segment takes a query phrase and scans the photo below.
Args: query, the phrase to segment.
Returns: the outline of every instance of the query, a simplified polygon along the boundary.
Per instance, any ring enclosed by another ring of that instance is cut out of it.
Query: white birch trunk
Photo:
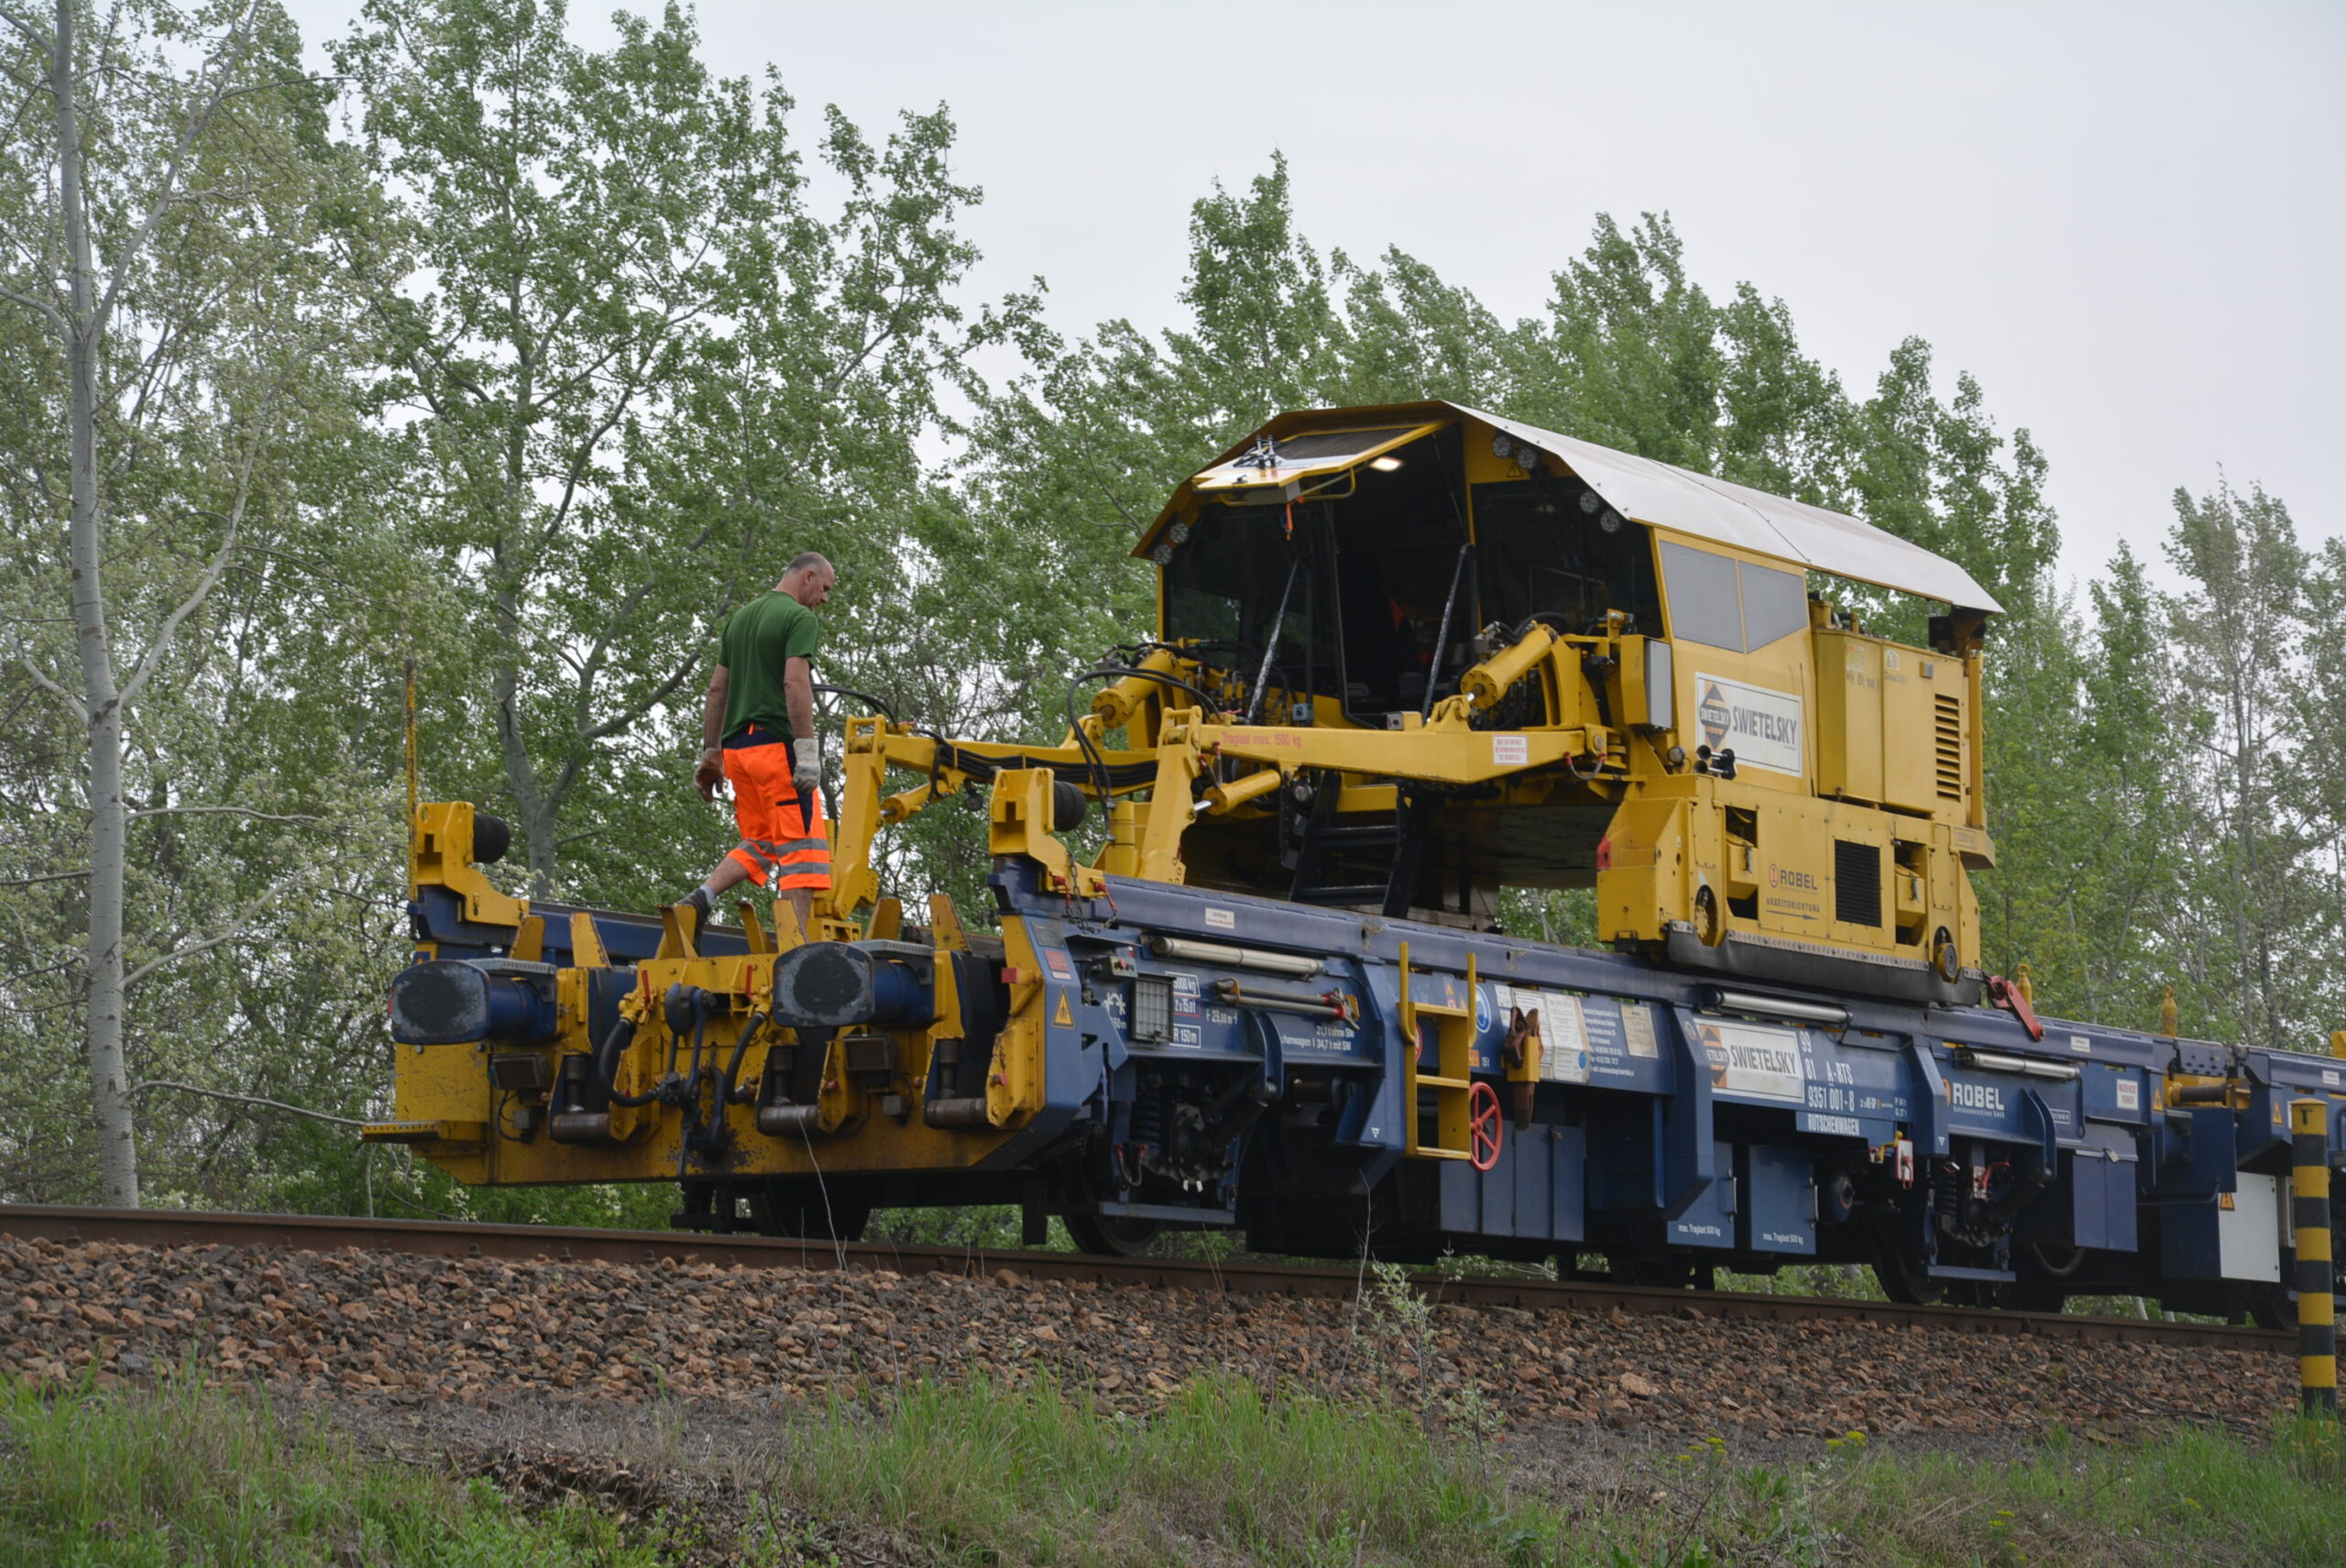
[[[98,1146],[101,1201],[107,1206],[135,1208],[139,1202],[137,1155],[124,1047],[124,894],[127,818],[122,795],[122,701],[114,666],[101,575],[103,514],[97,482],[96,433],[101,351],[105,327],[96,296],[94,259],[82,194],[82,165],[71,0],[58,0],[51,71],[71,303],[62,329],[69,370],[69,541],[71,610],[82,679],[82,705],[88,735],[92,840],[85,985],[86,1044]]]

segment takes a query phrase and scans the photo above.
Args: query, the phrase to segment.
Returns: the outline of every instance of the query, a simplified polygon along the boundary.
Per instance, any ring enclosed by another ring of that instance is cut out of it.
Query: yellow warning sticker
[[[1063,1026],[1071,1026],[1073,1022],[1071,1011],[1067,993],[1063,992],[1059,995],[1052,1021],[1055,1025]]]

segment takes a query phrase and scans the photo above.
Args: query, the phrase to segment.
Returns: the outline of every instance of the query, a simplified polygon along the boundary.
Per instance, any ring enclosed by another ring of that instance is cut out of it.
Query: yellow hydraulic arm
[[[1398,729],[1246,725],[1198,707],[1174,650],[1154,649],[1136,669],[1097,692],[1076,733],[1054,748],[936,740],[873,717],[847,719],[844,788],[833,856],[833,891],[817,907],[815,938],[850,937],[878,897],[879,879],[871,854],[877,833],[944,798],[1010,771],[1042,771],[1109,806],[1109,838],[1094,868],[1073,866],[1057,843],[1047,797],[1027,797],[1040,784],[1024,781],[1006,796],[997,788],[989,820],[992,852],[1029,854],[1068,892],[1084,891],[1101,872],[1174,883],[1183,880],[1180,840],[1195,818],[1254,807],[1299,770],[1314,769],[1361,779],[1467,786],[1560,767],[1585,784],[1618,781],[1628,762],[1623,735],[1596,721],[1578,665],[1587,640],[1561,638],[1545,626],[1533,626],[1522,639],[1464,673],[1458,693]],[[1518,729],[1475,729],[1473,719],[1526,679],[1540,683],[1540,724]],[[889,769],[924,775],[921,783],[893,795],[883,793]],[[1121,727],[1134,743],[1111,750],[1104,737]]]

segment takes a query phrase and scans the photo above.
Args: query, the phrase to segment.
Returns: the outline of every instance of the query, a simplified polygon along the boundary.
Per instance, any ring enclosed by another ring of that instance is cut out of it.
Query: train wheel
[[[1615,1253],[1607,1255],[1610,1277],[1617,1283],[1655,1288],[1686,1288],[1694,1282],[1695,1270],[1693,1256],[1684,1254],[1650,1255]]]
[[[1946,1292],[1946,1282],[1929,1277],[1927,1261],[1919,1246],[1907,1245],[1886,1236],[1876,1243],[1873,1269],[1887,1299],[1898,1303],[1914,1305],[1936,1303]]]
[[[1164,1227],[1157,1221],[1095,1215],[1076,1214],[1064,1217],[1067,1229],[1079,1249],[1091,1255],[1117,1257],[1144,1256]]]
[[[860,1241],[870,1218],[871,1203],[835,1188],[827,1192],[819,1187],[784,1179],[770,1182],[748,1194],[750,1214],[758,1234],[769,1237],[847,1241]]]
[[[2013,1283],[1996,1288],[1994,1305],[2009,1310],[2048,1312],[2064,1311],[2068,1290],[2065,1282],[2079,1275],[2087,1256],[2082,1248],[2058,1244],[2031,1243],[2014,1249],[2013,1265],[2017,1278]]]
[[[2244,1303],[2248,1318],[2260,1328],[2282,1329],[2293,1326],[2297,1321],[2295,1307],[2285,1286],[2277,1285],[2253,1286],[2246,1291]]]

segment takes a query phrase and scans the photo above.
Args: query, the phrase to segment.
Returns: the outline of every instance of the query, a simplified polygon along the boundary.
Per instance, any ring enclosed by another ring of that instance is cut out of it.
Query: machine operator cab
[[[1698,967],[1954,1002],[1977,995],[1977,919],[1966,869],[1992,862],[1981,796],[1979,647],[1992,598],[1957,565],[1855,519],[1443,402],[1281,414],[1180,487],[1137,549],[1160,568],[1159,637],[1248,724],[1318,732],[1298,753],[1362,765],[1299,766],[1256,808],[1199,821],[1183,844],[1189,882],[1486,927],[1502,887],[1597,887],[1603,937]],[[1925,624],[1913,599],[1944,604],[1922,641],[1872,635],[1830,600],[1834,578],[1904,598],[1887,619]],[[1455,751],[1434,732],[1464,727],[1523,770],[1468,780],[1391,759]],[[1543,766],[1534,760],[1541,732],[1573,734],[1574,751]],[[1375,731],[1391,743],[1345,752],[1330,731]]]

